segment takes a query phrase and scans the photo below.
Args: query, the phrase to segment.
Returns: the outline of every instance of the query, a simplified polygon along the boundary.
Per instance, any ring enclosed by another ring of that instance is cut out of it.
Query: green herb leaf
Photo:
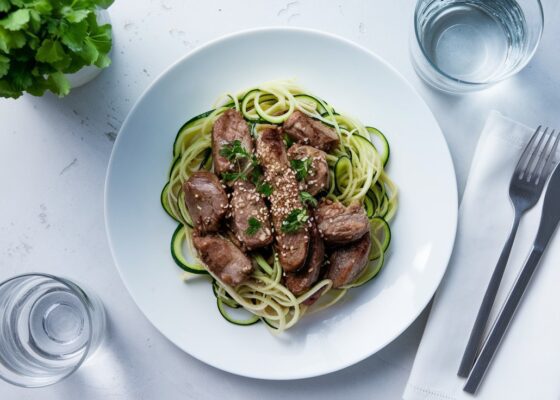
[[[222,147],[219,153],[222,157],[225,157],[228,161],[233,162],[243,159],[248,158],[249,154],[242,144],[240,140],[235,140],[229,144]]]
[[[0,78],[1,78],[7,74],[10,68],[10,62],[9,58],[0,54]]]
[[[267,197],[271,196],[273,192],[273,188],[272,187],[269,183],[265,182],[259,182],[256,186],[256,191],[260,193]]]
[[[299,208],[292,210],[282,223],[281,228],[282,232],[287,233],[293,233],[298,231],[307,221],[309,217],[308,216],[306,210]]]
[[[104,68],[108,67],[111,63],[111,59],[105,54],[100,54],[95,64],[98,68]]]
[[[41,14],[39,11],[35,10],[30,10],[30,22],[29,26],[30,26],[29,30],[37,34],[40,30],[42,22]]]
[[[111,61],[108,54],[112,46],[111,25],[107,24],[100,25],[97,20],[96,10],[100,7],[104,8],[112,4],[112,0],[0,0],[0,80],[0,97],[8,97],[17,98],[25,91],[33,95],[42,95],[46,90],[50,90],[62,97],[69,92],[69,83],[63,74],[75,72],[88,65],[95,65],[103,68],[109,65]]]
[[[16,89],[8,82],[4,80],[0,80],[0,96],[3,97],[8,98],[12,98],[16,99],[21,96],[21,91]]]
[[[34,0],[33,4],[30,6],[32,6],[34,10],[43,15],[48,15],[52,12],[53,8],[52,3],[48,0]]]
[[[0,50],[4,51],[5,53],[9,54],[12,49],[17,49],[21,48],[26,44],[26,40],[25,36],[22,32],[18,31],[14,32],[9,31],[1,26],[0,27]]]
[[[42,43],[37,52],[36,56],[36,60],[52,64],[65,58],[66,55],[62,46],[59,41],[54,41],[50,39],[45,39]]]
[[[10,10],[11,5],[9,1],[7,0],[0,0],[0,12],[6,12]]]
[[[98,25],[97,22],[96,16],[94,13],[90,13],[87,18],[88,23],[90,28],[90,38],[95,45],[99,52],[104,54],[108,54],[112,47],[111,28],[111,24]]]
[[[248,179],[247,178],[246,172],[242,171],[243,172],[226,172],[222,173],[222,179],[227,182],[231,182],[235,181],[239,179],[244,180]]]
[[[88,16],[91,11],[82,9],[80,10],[70,10],[64,14],[66,19],[70,22],[73,23],[77,23],[82,21]]]
[[[301,191],[303,192],[300,192],[300,196],[301,200],[304,204],[304,205],[309,204],[313,207],[317,206],[318,203],[316,199],[309,193],[305,191]]]
[[[12,31],[17,31],[22,29],[26,26],[30,19],[30,11],[27,9],[20,9],[11,13],[6,17],[0,20],[0,24],[6,29]]]
[[[99,57],[99,52],[97,48],[90,38],[86,38],[83,44],[83,48],[78,53],[83,59],[86,65],[90,65],[96,62]]]
[[[89,38],[83,39],[87,36],[88,30],[88,26],[87,21],[81,21],[81,22],[70,24],[65,24],[61,29],[60,35],[62,43],[68,47],[71,51],[75,52],[79,52],[83,50],[85,46],[85,41],[90,39]],[[86,59],[91,60],[88,64],[91,64],[97,60],[99,54],[94,44],[88,41],[88,42],[94,51],[94,55]]]
[[[295,159],[290,162],[291,167],[296,173],[296,178],[299,182],[300,181],[304,180],[308,175],[312,162],[311,158],[308,157],[303,160]]]
[[[250,217],[248,220],[248,227],[245,232],[247,234],[251,236],[255,235],[260,228],[261,228],[262,224],[259,220],[254,217]]]
[[[112,5],[114,1],[115,0],[94,0],[98,7],[105,9]]]
[[[294,144],[292,143],[294,143],[291,137],[287,135],[284,135],[283,139],[284,143],[288,149],[289,148]]]
[[[49,75],[48,79],[49,89],[54,93],[61,97],[67,95],[70,90],[70,84],[68,80],[65,75],[61,72],[56,72]]]

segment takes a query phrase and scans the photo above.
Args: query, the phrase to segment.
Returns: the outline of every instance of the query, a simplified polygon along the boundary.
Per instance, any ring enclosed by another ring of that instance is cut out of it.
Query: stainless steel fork
[[[508,260],[517,231],[522,216],[538,202],[546,182],[552,171],[554,155],[558,146],[560,135],[560,131],[556,132],[553,130],[548,134],[548,128],[543,129],[539,126],[529,141],[518,162],[510,182],[509,193],[511,203],[514,209],[514,219],[510,234],[504,246],[493,273],[482,302],[458,371],[458,376],[467,377],[475,362],[484,333]]]

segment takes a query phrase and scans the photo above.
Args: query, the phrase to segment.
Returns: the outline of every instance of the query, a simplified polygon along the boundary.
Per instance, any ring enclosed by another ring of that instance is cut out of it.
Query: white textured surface
[[[188,0],[118,0],[110,11],[115,34],[114,64],[95,80],[61,100],[53,96],[41,98],[24,97],[16,101],[0,100],[0,181],[3,187],[0,202],[0,280],[24,271],[46,271],[89,283],[105,301],[112,320],[106,348],[69,380],[49,388],[24,390],[0,382],[1,400],[78,398],[82,400],[105,399],[248,399],[265,397],[272,399],[399,399],[403,391],[425,320],[421,318],[397,340],[376,355],[357,365],[329,376],[294,382],[270,382],[245,379],[215,370],[184,354],[157,333],[139,312],[125,291],[110,257],[103,225],[103,183],[113,140],[122,121],[138,96],[157,74],[186,52],[213,38],[241,29],[272,25],[304,26],[333,32],[368,47],[390,62],[414,84],[432,108],[448,140],[457,170],[459,187],[463,188],[477,138],[489,110],[493,108],[530,126],[540,123],[560,127],[560,41],[560,3],[555,0],[543,0],[546,20],[543,41],[532,63],[516,77],[482,93],[459,97],[441,94],[424,86],[414,74],[408,59],[408,37],[414,0],[278,1],[247,0],[243,1],[209,0],[203,2]],[[275,56],[272,49],[263,49],[263,57]],[[264,369],[269,360],[263,359]]]

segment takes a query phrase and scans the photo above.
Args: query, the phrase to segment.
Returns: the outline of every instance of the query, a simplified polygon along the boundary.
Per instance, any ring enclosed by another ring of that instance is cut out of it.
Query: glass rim
[[[90,308],[92,305],[87,294],[79,285],[68,279],[45,273],[38,272],[34,273],[25,273],[17,275],[0,282],[0,292],[4,285],[18,279],[32,277],[39,277],[51,279],[63,285],[77,295],[84,308],[86,311],[90,328],[85,351],[78,362],[66,373],[57,377],[51,382],[44,384],[34,385],[30,385],[9,379],[0,372],[0,379],[16,386],[28,388],[39,388],[49,386],[59,382],[71,375],[82,365],[89,355],[91,349],[93,337],[93,320],[92,313]]]
[[[499,82],[510,77],[525,67],[532,59],[539,46],[544,30],[544,12],[541,0],[534,0],[537,4],[540,17],[539,32],[537,36],[536,41],[528,56],[524,62],[520,64],[514,69],[498,79],[491,80],[486,82],[476,82],[459,79],[448,74],[443,71],[436,65],[432,61],[428,56],[419,36],[418,17],[420,5],[423,0],[417,0],[414,13],[414,34],[416,42],[424,58],[435,72],[447,79],[471,86],[480,87]]]

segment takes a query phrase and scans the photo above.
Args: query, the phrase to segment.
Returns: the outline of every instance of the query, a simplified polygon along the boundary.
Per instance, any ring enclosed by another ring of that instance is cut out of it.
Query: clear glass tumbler
[[[26,274],[14,277],[0,284],[0,378],[13,384],[25,387],[41,387],[56,383],[73,373],[98,347],[102,340],[106,324],[105,311],[100,300],[69,280],[45,274]]]
[[[454,93],[480,90],[505,79],[520,71],[530,60],[536,51],[542,34],[544,23],[543,9],[539,0],[418,0],[414,15],[414,27],[410,36],[410,52],[413,65],[419,76],[429,84],[441,90]]]

